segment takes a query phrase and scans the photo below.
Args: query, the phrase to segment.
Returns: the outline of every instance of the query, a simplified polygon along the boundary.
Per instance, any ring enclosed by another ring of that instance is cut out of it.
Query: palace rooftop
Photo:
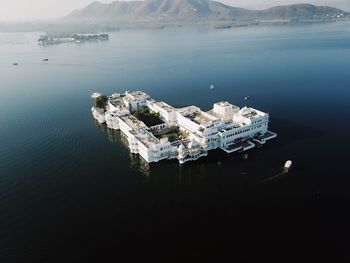
[[[162,101],[156,101],[147,94],[141,91],[117,93],[110,95],[105,109],[92,108],[93,116],[101,123],[106,123],[109,128],[121,131],[127,138],[131,152],[135,154],[139,154],[149,163],[167,159],[177,159],[181,164],[190,161],[196,160],[207,155],[210,150],[221,149],[229,153],[238,151],[242,152],[263,144],[278,135],[268,130],[269,114],[255,109],[246,107],[240,108],[226,101],[215,103],[212,110],[205,112],[195,106],[189,106],[182,108],[176,108]],[[145,109],[150,116],[160,118],[160,124],[149,127],[143,122],[135,117],[140,115]],[[91,98],[95,99],[102,95],[95,92]],[[170,142],[168,138],[169,133],[174,141]]]

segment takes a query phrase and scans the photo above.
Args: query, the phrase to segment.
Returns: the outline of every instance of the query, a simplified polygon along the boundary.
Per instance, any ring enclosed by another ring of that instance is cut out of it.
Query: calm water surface
[[[65,262],[90,258],[119,257],[122,252],[132,256],[138,255],[166,257],[170,260],[224,255],[229,251],[232,258],[253,258],[258,256],[279,255],[281,260],[293,257],[313,259],[314,257],[349,258],[348,248],[349,220],[348,208],[350,179],[346,167],[349,161],[350,31],[350,23],[336,23],[323,25],[244,28],[225,30],[175,29],[140,31],[121,31],[110,35],[110,41],[81,44],[64,44],[40,48],[35,42],[40,33],[0,33],[0,262]],[[129,151],[120,135],[96,124],[90,114],[91,103],[89,95],[95,91],[109,94],[127,90],[143,90],[156,99],[163,100],[175,106],[196,105],[208,110],[216,101],[227,100],[239,106],[249,105],[268,112],[272,115],[270,126],[280,137],[262,148],[250,151],[247,161],[238,154],[228,155],[221,151],[211,152],[207,158],[181,166],[175,161],[166,161],[149,166]],[[281,172],[284,162],[289,159],[293,160],[294,166],[290,172],[272,180],[270,178]],[[208,91],[209,84],[215,84],[215,92]],[[251,101],[245,102],[243,98],[251,95]],[[42,62],[43,58],[49,58],[49,62]]]

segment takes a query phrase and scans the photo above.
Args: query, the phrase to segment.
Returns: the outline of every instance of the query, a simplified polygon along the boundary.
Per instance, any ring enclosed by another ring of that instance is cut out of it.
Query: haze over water
[[[98,254],[97,259],[108,255],[117,258],[119,253],[163,255],[173,259],[185,255],[194,259],[207,254],[216,255],[232,249],[233,258],[243,253],[250,258],[252,245],[260,254],[266,254],[273,245],[283,257],[290,256],[288,244],[298,244],[298,252],[311,259],[315,254],[332,257],[335,251],[340,258],[349,258],[343,240],[349,232],[347,211],[349,179],[345,168],[348,161],[349,135],[350,32],[349,22],[305,26],[253,27],[224,30],[190,29],[175,29],[115,32],[110,35],[110,41],[80,44],[67,44],[39,47],[36,41],[40,33],[0,33],[0,230],[0,262],[59,262],[66,260],[82,260]],[[207,158],[180,166],[176,161],[165,161],[149,166],[137,157],[131,154],[119,134],[96,124],[91,115],[90,94],[95,91],[107,94],[127,90],[143,90],[158,100],[163,100],[176,107],[194,104],[208,111],[216,101],[227,100],[239,106],[247,105],[271,113],[270,129],[278,134],[278,138],[261,148],[249,151],[247,161],[239,154],[227,154],[218,150],[209,154]],[[290,158],[295,165],[289,173],[269,179],[282,172],[284,162]],[[208,90],[211,84],[215,85],[215,91]],[[248,102],[243,99],[248,95],[252,98]]]

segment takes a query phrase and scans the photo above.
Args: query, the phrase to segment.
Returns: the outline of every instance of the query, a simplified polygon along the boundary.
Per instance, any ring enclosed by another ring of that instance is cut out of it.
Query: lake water
[[[0,262],[80,262],[85,259],[113,257],[116,261],[121,255],[149,257],[167,257],[167,261],[225,256],[248,259],[277,255],[282,261],[293,258],[312,260],[316,257],[349,259],[348,247],[349,193],[350,180],[347,166],[349,161],[350,71],[350,22],[317,25],[299,26],[254,27],[223,30],[191,29],[175,29],[115,32],[110,35],[110,41],[80,44],[68,44],[40,47],[35,43],[40,33],[0,33]],[[165,161],[149,166],[129,152],[119,134],[98,125],[92,118],[90,94],[95,91],[107,94],[127,90],[143,90],[156,99],[163,100],[174,106],[196,105],[208,111],[216,101],[227,100],[239,106],[247,104],[270,113],[271,117],[270,129],[278,134],[278,138],[261,148],[250,151],[247,161],[239,154],[228,155],[220,151],[211,152],[207,158],[180,166],[176,161]],[[287,159],[293,160],[293,170],[282,176],[268,180],[280,172]],[[216,86],[215,92],[209,92],[210,83]],[[243,101],[248,94],[252,100]]]

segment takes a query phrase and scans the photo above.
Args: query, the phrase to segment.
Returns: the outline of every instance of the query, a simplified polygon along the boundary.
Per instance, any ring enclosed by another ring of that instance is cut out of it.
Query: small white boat
[[[216,89],[215,88],[215,86],[214,85],[210,85],[209,89],[212,90]]]
[[[285,170],[289,170],[290,169],[292,165],[292,161],[290,160],[289,160],[285,163],[284,168]]]

